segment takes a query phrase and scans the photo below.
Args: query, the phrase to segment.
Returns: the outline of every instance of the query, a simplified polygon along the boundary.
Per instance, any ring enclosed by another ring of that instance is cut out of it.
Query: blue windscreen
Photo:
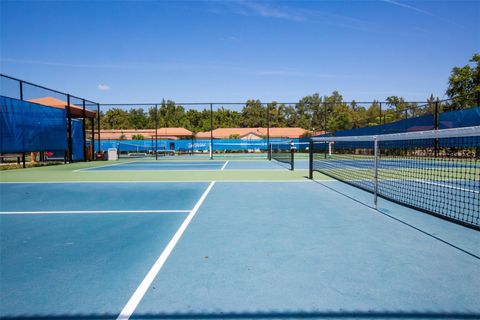
[[[80,120],[72,120],[72,160],[75,161],[79,161],[84,159],[84,147],[83,126],[83,122]]]
[[[476,126],[480,125],[480,107],[476,107],[474,108],[440,113],[439,118],[439,129],[457,128],[460,127]]]
[[[16,99],[0,96],[0,153],[14,153],[40,151],[57,151],[67,149],[67,134],[66,111],[62,109],[55,108]]]
[[[434,115],[424,115],[387,124],[347,130],[337,131],[333,134],[338,137],[343,136],[356,136],[373,135],[399,133],[432,130],[435,128],[435,120]],[[480,125],[480,107],[475,107],[473,108],[439,113],[438,129],[458,128],[461,127],[476,126]],[[323,136],[330,136],[328,134]]]

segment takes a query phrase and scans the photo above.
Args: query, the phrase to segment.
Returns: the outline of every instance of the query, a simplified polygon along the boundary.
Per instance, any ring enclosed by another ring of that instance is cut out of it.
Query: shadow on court
[[[228,312],[174,313],[140,314],[130,317],[130,319],[234,319],[433,319],[480,319],[480,313],[431,312],[425,311],[412,311],[408,312],[390,311],[345,311],[341,312],[329,311],[299,311],[272,311],[240,312]],[[76,314],[72,315],[64,314],[52,314],[50,315],[32,315],[10,316],[1,317],[5,320],[44,320],[51,319],[58,320],[62,319],[69,320],[90,320],[115,319],[119,315],[113,314]]]

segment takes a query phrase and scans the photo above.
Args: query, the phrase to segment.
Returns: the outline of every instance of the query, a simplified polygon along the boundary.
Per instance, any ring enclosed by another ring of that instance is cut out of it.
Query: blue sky
[[[362,100],[383,99],[391,95],[398,95],[410,100],[423,100],[432,93],[443,98],[451,67],[465,65],[474,52],[480,52],[480,1],[177,1],[0,1],[0,54],[1,72],[99,102],[156,102],[164,98],[182,102],[241,102],[253,97],[264,101],[296,101],[302,97],[317,92],[324,96],[337,89],[347,100]]]

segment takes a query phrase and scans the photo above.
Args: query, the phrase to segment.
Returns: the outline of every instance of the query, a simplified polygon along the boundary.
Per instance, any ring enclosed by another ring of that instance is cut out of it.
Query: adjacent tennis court
[[[142,161],[130,161],[104,165],[88,168],[79,169],[76,171],[160,171],[164,170],[191,171],[202,171],[207,170],[211,171],[236,170],[282,170],[286,167],[283,162],[259,160],[250,160],[246,161],[238,160],[227,160],[223,161],[207,160],[195,160],[195,158],[188,161],[170,160],[154,161],[150,160]],[[308,160],[297,160],[297,170],[308,170]]]

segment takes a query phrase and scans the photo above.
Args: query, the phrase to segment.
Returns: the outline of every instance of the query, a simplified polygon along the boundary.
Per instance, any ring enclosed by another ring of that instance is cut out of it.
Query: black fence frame
[[[95,141],[95,117],[87,117],[87,111],[86,104],[96,106],[96,114],[99,115],[100,105],[99,103],[95,102],[53,89],[27,81],[23,80],[7,75],[0,73],[0,77],[6,79],[17,82],[18,86],[18,99],[24,101],[24,88],[26,84],[35,88],[45,90],[45,91],[60,95],[65,96],[67,101],[65,105],[67,126],[67,131],[68,147],[64,153],[64,163],[73,163],[73,147],[72,124],[72,118],[81,118],[83,125],[83,161],[94,160],[95,158],[95,149],[94,145]],[[91,123],[91,131],[92,143],[91,141],[92,151],[90,158],[87,152],[86,137],[87,137],[86,119],[90,119]],[[80,106],[76,105],[75,106],[82,108],[82,117],[73,116],[70,108],[72,99],[76,99],[82,102]],[[27,150],[22,153],[22,165],[24,169],[26,166],[26,153],[28,152],[39,151],[37,150]],[[100,150],[100,117],[98,116],[97,121],[98,147]],[[44,159],[45,157],[41,152],[40,159]]]
[[[91,121],[92,152],[91,159],[95,159],[95,143],[97,141],[97,151],[102,153],[101,146],[101,107],[124,106],[150,106],[155,108],[155,146],[158,147],[158,106],[163,102],[143,103],[107,103],[103,104],[95,102],[82,98],[67,93],[52,89],[0,73],[0,77],[18,82],[18,90],[20,100],[24,100],[24,86],[25,84],[54,93],[62,95],[67,97],[65,108],[67,112],[67,126],[68,148],[65,152],[64,163],[69,163],[73,162],[72,155],[73,150],[72,129],[72,115],[70,111],[70,99],[76,99],[82,101],[83,116],[79,117],[83,119],[84,157],[83,161],[87,161],[86,132],[86,104],[96,106],[96,119],[93,117],[89,118]],[[219,106],[226,107],[236,105],[245,105],[245,102],[226,102],[222,103],[216,102],[197,102],[175,103],[174,101],[175,106],[191,107],[198,106],[205,106],[209,107],[210,117],[210,142],[212,149],[211,158],[213,158],[213,145],[215,140],[213,134],[215,129],[214,120],[214,107]],[[402,101],[408,105],[415,105],[419,107],[425,106],[434,103],[434,121],[433,125],[434,129],[438,129],[439,123],[440,105],[459,98],[458,97],[448,99],[431,101]],[[389,101],[382,101],[374,100],[372,101],[342,101],[341,104],[346,105],[370,105],[377,104],[379,107],[379,114],[380,124],[386,124],[386,120],[385,116],[389,109],[384,107],[392,105]],[[338,103],[322,102],[318,106],[319,112],[324,111],[323,120],[323,126],[322,130],[316,130],[313,126],[313,121],[315,116],[322,116],[314,113],[310,114],[312,124],[312,128],[308,129],[315,135],[315,132],[328,132],[329,108],[333,108]],[[262,107],[265,107],[266,112],[267,136],[266,134],[267,146],[270,144],[271,114],[271,103],[260,103]],[[298,105],[300,102],[274,102],[278,105]],[[408,114],[411,109],[407,108],[401,112],[405,112],[405,118],[408,118]],[[480,92],[478,92],[476,99],[478,105],[480,105]],[[25,151],[22,156],[23,167],[25,165]],[[95,141],[95,135],[98,137]],[[158,156],[156,152],[156,160]]]

